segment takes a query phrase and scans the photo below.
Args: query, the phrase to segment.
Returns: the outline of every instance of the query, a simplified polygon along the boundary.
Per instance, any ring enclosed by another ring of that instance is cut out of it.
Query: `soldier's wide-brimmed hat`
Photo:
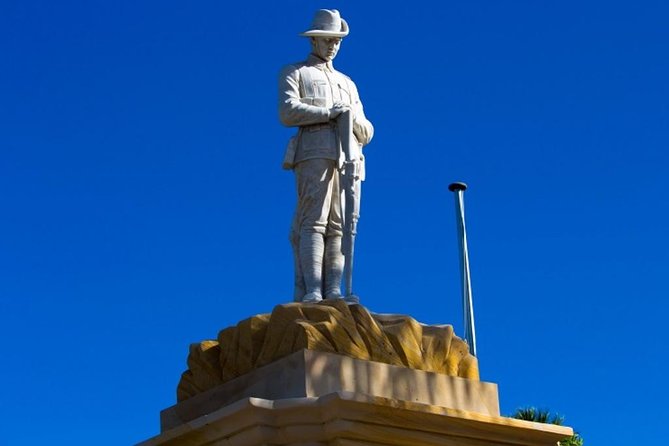
[[[338,10],[321,9],[316,12],[310,28],[306,31],[300,34],[300,36],[309,37],[343,37],[349,34],[349,28],[347,23],[340,15]]]

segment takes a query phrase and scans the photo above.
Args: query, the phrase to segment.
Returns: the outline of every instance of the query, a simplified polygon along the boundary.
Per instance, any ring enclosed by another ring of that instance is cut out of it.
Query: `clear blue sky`
[[[274,2],[75,0],[64,1],[4,0],[0,5],[0,318],[3,445],[129,445],[157,434],[159,411],[175,403],[175,387],[185,366],[188,343],[215,337],[219,330],[291,299],[292,260],[287,235],[294,204],[293,177],[279,167],[290,130],[279,125],[276,109],[276,77],[282,65],[304,59],[309,43],[299,36],[318,7],[340,8],[351,29],[334,64],[355,79],[377,135],[366,151],[369,165],[358,238],[355,282],[364,304],[373,311],[410,314],[424,323],[451,323],[462,334],[453,199],[446,186],[457,179],[470,183],[466,198],[481,377],[499,384],[503,413],[532,404],[560,412],[593,445],[660,445],[666,435],[666,325],[669,261],[669,56],[669,5],[664,1],[414,1],[401,3],[284,1]]]

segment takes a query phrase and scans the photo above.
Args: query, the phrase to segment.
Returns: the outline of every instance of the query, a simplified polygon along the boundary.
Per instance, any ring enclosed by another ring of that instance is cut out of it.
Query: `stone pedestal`
[[[303,350],[184,401],[161,412],[161,434],[137,446],[258,446],[262,445],[399,446],[469,446],[498,445],[555,446],[557,441],[571,435],[573,430],[566,427],[535,423],[500,417],[496,384],[483,382],[346,357],[335,354]]]

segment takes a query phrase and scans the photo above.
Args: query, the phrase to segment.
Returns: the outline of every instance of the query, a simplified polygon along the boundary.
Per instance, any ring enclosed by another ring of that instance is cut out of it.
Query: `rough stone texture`
[[[334,353],[358,359],[378,362],[475,380],[479,379],[477,359],[469,354],[467,344],[455,335],[451,325],[428,326],[421,324],[409,316],[372,314],[362,305],[348,305],[340,299],[313,304],[291,303],[276,306],[270,315],[266,314],[254,316],[220,332],[217,341],[209,340],[191,345],[188,360],[188,370],[183,373],[177,389],[177,398],[179,402],[213,388],[302,349]]]

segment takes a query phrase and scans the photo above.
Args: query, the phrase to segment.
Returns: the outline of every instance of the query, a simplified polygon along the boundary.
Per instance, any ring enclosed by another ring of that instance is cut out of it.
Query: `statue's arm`
[[[304,126],[308,125],[328,122],[330,119],[330,112],[328,108],[316,106],[307,103],[301,98],[299,84],[299,70],[296,66],[289,65],[283,69],[279,77],[279,116],[282,123],[286,126]]]
[[[352,99],[352,105],[354,112],[353,132],[357,139],[363,146],[368,144],[372,140],[374,133],[374,128],[371,122],[366,118],[360,98],[355,84],[351,81]]]

